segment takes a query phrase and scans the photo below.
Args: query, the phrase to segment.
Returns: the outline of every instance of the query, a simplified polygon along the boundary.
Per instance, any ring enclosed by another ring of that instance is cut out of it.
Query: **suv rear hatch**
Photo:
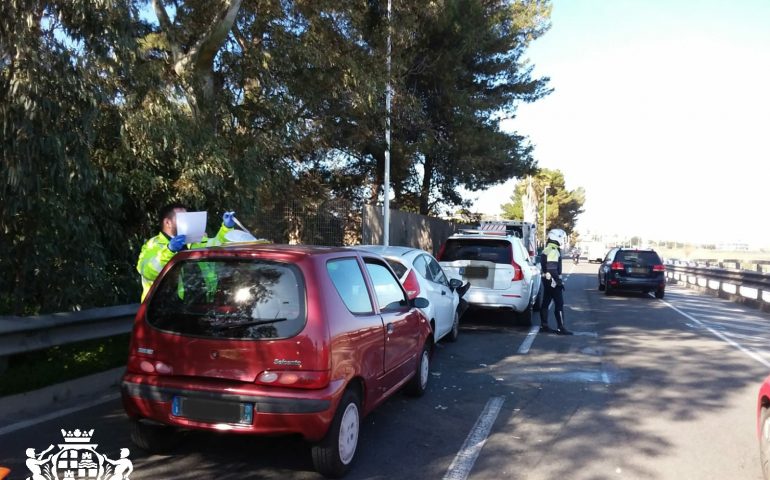
[[[178,260],[166,273],[139,314],[133,336],[128,370],[148,372],[148,363],[162,374],[253,382],[261,372],[275,370],[327,371],[329,367],[328,353],[318,348],[318,335],[326,335],[322,331],[310,336],[306,330],[307,316],[305,284],[301,271],[295,264],[240,258]]]
[[[624,250],[618,250],[611,267],[615,271],[622,276],[641,278],[654,278],[663,274],[663,267],[661,259],[656,252],[652,251]]]
[[[484,288],[496,290],[508,290],[511,286],[512,280],[517,274],[513,259],[512,245],[509,240],[482,238],[449,238],[439,254],[439,259],[448,276],[458,278],[471,283],[472,288]]]

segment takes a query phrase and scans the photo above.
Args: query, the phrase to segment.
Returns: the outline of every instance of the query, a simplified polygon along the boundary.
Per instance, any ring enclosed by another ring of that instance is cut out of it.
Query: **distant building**
[[[716,245],[716,250],[731,251],[749,251],[749,247],[748,243],[738,242],[726,243],[720,243]]]

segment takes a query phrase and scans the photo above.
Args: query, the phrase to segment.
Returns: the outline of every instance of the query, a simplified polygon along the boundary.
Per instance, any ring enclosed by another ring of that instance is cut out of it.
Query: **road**
[[[511,315],[500,312],[473,312],[464,318],[458,343],[440,343],[434,356],[429,390],[423,398],[414,399],[398,394],[364,420],[356,460],[348,479],[576,479],[593,480],[616,479],[761,479],[755,428],[755,405],[758,386],[770,369],[770,315],[671,285],[662,301],[640,294],[605,295],[597,290],[596,264],[567,265],[566,324],[578,334],[572,337],[538,334],[528,326],[514,324]],[[12,467],[12,479],[30,476],[24,464],[26,448],[41,450],[61,442],[60,430],[93,429],[98,451],[116,460],[122,447],[129,447],[134,469],[131,479],[197,479],[204,478],[317,479],[306,443],[292,438],[260,438],[192,433],[173,455],[149,456],[131,444],[120,402],[113,393],[108,401],[90,400],[92,407],[63,405],[77,410],[36,424],[34,415],[21,424],[3,426],[8,433],[0,434],[0,465]]]

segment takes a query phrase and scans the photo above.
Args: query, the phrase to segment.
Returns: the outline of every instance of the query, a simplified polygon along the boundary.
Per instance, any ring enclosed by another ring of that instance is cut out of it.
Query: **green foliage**
[[[125,365],[128,354],[129,335],[120,335],[113,337],[85,341],[38,351],[15,355],[10,357],[7,369],[0,374],[0,396],[9,395],[29,391]]]
[[[157,233],[156,211],[171,200],[210,212],[210,229],[216,228],[223,210],[236,209],[243,219],[258,218],[260,209],[298,198],[311,210],[331,199],[346,199],[356,208],[380,198],[384,161],[387,20],[384,0],[183,0],[6,0],[0,8],[0,313],[32,314],[133,302],[139,297],[139,279],[133,267],[143,240]],[[463,205],[459,187],[476,190],[534,170],[536,165],[525,137],[499,131],[498,118],[515,115],[516,103],[534,101],[548,93],[545,79],[533,78],[523,55],[530,42],[547,31],[550,8],[547,0],[434,0],[427,2],[394,1],[391,28],[393,47],[391,84],[393,96],[391,174],[396,208],[435,214],[443,206]]]
[[[554,228],[561,228],[571,235],[575,233],[575,226],[578,216],[584,211],[582,207],[585,201],[585,192],[582,187],[572,190],[566,190],[564,176],[560,170],[541,169],[536,175],[532,176],[532,183],[535,197],[538,207],[538,224],[542,225],[543,205],[545,186],[549,186],[547,193],[546,225],[547,229]],[[527,187],[527,178],[517,183],[511,198],[511,202],[501,205],[503,212],[503,217],[507,219],[523,219],[523,201]]]

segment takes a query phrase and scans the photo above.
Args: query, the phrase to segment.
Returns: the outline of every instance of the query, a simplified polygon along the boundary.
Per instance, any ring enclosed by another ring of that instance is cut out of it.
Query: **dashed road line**
[[[467,479],[473,466],[485,443],[496,419],[504,402],[504,397],[491,397],[487,403],[484,409],[449,468],[443,479],[446,480],[463,480]]]
[[[523,354],[527,354],[529,351],[536,336],[539,331],[539,326],[535,325],[531,327],[529,332],[516,353]]]
[[[741,351],[748,356],[766,367],[770,368],[770,361],[763,358],[755,352],[731,339],[717,330],[706,325],[704,322],[674,306],[667,301],[661,299],[661,302],[696,324],[700,327],[705,329],[717,337]]]

